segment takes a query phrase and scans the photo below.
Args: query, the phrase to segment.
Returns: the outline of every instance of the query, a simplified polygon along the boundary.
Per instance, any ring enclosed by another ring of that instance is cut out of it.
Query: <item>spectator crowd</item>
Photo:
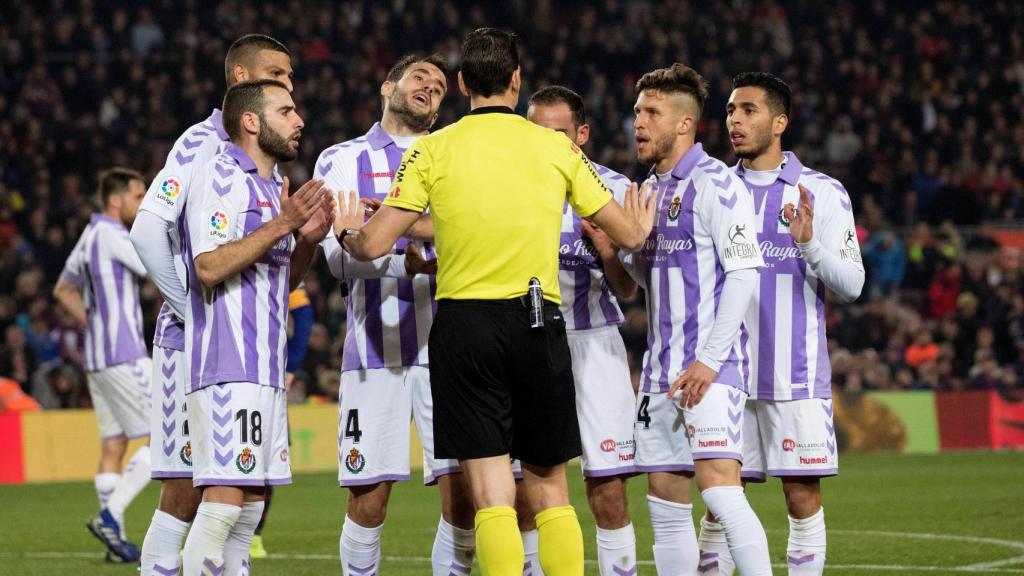
[[[681,60],[709,79],[711,95],[698,136],[712,155],[734,163],[723,123],[733,74],[750,70],[773,71],[794,89],[793,112],[784,141],[806,164],[842,180],[854,200],[868,278],[863,296],[851,306],[829,305],[829,334],[836,385],[849,389],[998,389],[1017,396],[1024,371],[1024,315],[1020,253],[997,245],[997,231],[1024,219],[1024,4],[1007,0],[984,2],[755,2],[751,0],[603,0],[586,3],[550,0],[484,1],[467,6],[452,0],[201,2],[190,0],[123,3],[95,0],[11,0],[0,8],[0,375],[15,380],[47,408],[86,406],[89,400],[80,366],[83,335],[68,314],[55,305],[49,293],[93,206],[97,172],[117,164],[155,175],[177,135],[218,106],[224,89],[223,54],[233,38],[256,31],[282,39],[294,53],[296,100],[306,122],[299,158],[286,168],[293,182],[305,181],[320,150],[364,133],[380,114],[379,87],[387,69],[401,54],[415,50],[439,51],[457,68],[458,43],[464,32],[486,24],[517,30],[523,42],[523,99],[545,84],[562,83],[585,95],[593,137],[588,153],[600,163],[636,178],[647,170],[636,164],[632,133],[634,83],[643,72]],[[322,264],[305,285],[318,318],[293,398],[335,398],[346,314],[338,286]],[[646,346],[642,300],[627,303],[623,332],[636,367]],[[452,81],[437,127],[453,122],[469,108]],[[151,336],[159,296],[150,284],[144,290],[146,333]]]

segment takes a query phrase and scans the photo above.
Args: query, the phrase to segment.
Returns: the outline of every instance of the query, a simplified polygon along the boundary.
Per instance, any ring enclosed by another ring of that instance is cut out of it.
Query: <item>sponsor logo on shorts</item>
[[[790,452],[794,451],[797,445],[796,441],[792,439],[787,438],[782,441],[782,449],[786,452]]]
[[[806,457],[800,456],[799,459],[800,464],[804,465],[823,464],[828,464],[828,459],[825,457]]]
[[[690,438],[694,438],[696,435],[696,428],[692,425],[688,425],[686,431],[687,437]]]
[[[622,462],[632,462],[635,458],[635,454],[633,453],[624,454],[620,453],[618,456],[619,461]]]
[[[181,449],[179,452],[179,456],[182,462],[186,465],[190,467],[192,466],[192,452],[191,443],[189,440]]]
[[[283,462],[287,462],[289,454],[287,449],[282,449],[279,456],[282,463]]]
[[[720,440],[698,440],[698,447],[703,448],[721,447],[723,448],[728,447],[728,441],[724,439]]]
[[[825,450],[826,447],[824,442],[808,443],[802,442],[788,438],[785,438],[782,443],[782,449],[786,452],[792,452],[803,453],[821,451]]]
[[[346,469],[353,474],[357,474],[363,470],[366,464],[366,459],[356,448],[352,448],[345,460]]]
[[[616,443],[613,439],[609,438],[604,440],[600,443],[600,447],[603,452],[610,453],[616,451]]]
[[[687,428],[688,437],[692,438],[700,436],[724,436],[727,432],[726,428],[722,426],[709,426],[695,427],[691,425]]]
[[[253,471],[256,465],[256,458],[251,449],[247,447],[245,447],[236,459],[236,466],[239,471],[245,474],[249,474]]]

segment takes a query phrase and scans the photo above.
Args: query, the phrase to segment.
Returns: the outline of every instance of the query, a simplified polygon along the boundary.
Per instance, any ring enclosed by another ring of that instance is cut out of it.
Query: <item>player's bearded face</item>
[[[260,129],[258,135],[258,144],[261,150],[270,156],[281,162],[287,162],[293,160],[297,157],[297,146],[293,147],[292,142],[297,142],[300,135],[300,131],[296,131],[290,134],[284,135],[280,134],[272,127],[265,117],[261,115],[260,120]]]
[[[735,155],[742,159],[750,159],[759,157],[765,153],[772,144],[773,138],[770,118],[766,117],[761,121],[750,122],[744,129],[730,129],[730,139]]]
[[[395,83],[392,94],[388,100],[388,110],[400,118],[408,127],[416,131],[426,131],[431,127],[436,119],[438,110],[446,90],[444,75],[436,67],[423,63],[417,63],[410,68],[399,82]]]

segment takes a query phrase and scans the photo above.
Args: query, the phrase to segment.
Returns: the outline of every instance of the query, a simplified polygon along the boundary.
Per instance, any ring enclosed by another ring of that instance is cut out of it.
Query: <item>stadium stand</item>
[[[1020,252],[998,248],[995,226],[1018,225],[1024,214],[1024,41],[1019,24],[1024,8],[1017,2],[765,2],[608,0],[586,4],[548,0],[484,2],[467,9],[450,0],[321,3],[297,0],[281,3],[155,1],[146,7],[96,0],[12,0],[0,6],[0,372],[49,408],[88,406],[89,399],[80,368],[82,335],[48,295],[66,257],[88,219],[98,170],[122,164],[154,175],[178,133],[219,105],[223,91],[222,57],[230,41],[243,33],[264,32],[286,41],[296,57],[296,100],[307,121],[299,159],[289,167],[293,182],[304,181],[321,149],[365,132],[377,115],[377,89],[389,65],[403,52],[431,47],[456,60],[459,37],[479,25],[500,23],[523,36],[523,98],[549,82],[569,85],[586,96],[595,142],[589,152],[596,161],[634,177],[643,177],[632,149],[633,86],[640,73],[678,60],[689,63],[711,81],[711,96],[700,138],[711,154],[732,162],[723,120],[732,74],[748,70],[771,70],[792,84],[796,97],[786,143],[808,165],[841,179],[854,200],[869,277],[864,295],[853,305],[830,307],[830,344],[837,385],[849,389],[997,389],[1020,398],[1024,361],[1024,314]],[[336,285],[323,266],[305,284],[317,318],[298,388],[313,396],[336,396],[345,309]],[[645,319],[637,301],[629,306],[623,331],[636,365],[644,348]],[[453,88],[437,125],[449,124],[469,107]],[[151,334],[158,303],[151,285],[144,292],[147,334]]]

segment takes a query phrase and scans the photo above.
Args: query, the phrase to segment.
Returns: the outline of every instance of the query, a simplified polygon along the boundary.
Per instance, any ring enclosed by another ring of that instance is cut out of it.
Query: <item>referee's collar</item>
[[[466,115],[476,115],[493,113],[510,114],[515,115],[515,111],[511,108],[506,106],[483,106],[472,110]]]

